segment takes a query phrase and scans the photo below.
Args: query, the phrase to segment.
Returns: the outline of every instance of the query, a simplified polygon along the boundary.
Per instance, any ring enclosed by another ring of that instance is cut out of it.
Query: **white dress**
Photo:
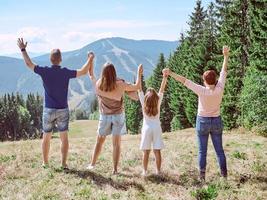
[[[159,150],[165,147],[164,146],[162,138],[162,132],[160,120],[160,106],[162,101],[163,95],[163,93],[159,93],[158,96],[159,96],[158,107],[158,114],[155,116],[151,117],[146,115],[144,111],[144,93],[142,92],[138,92],[139,99],[141,103],[142,107],[143,115],[143,122],[141,140],[140,149],[143,150],[150,150],[152,145],[154,150]]]

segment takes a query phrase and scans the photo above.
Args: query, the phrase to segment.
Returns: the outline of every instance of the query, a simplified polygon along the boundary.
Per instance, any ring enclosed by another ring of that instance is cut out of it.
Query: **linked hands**
[[[143,66],[141,63],[138,67],[138,71],[137,72],[138,75],[137,80],[137,84],[140,91],[142,88],[142,80],[141,79],[143,78],[141,78],[143,74]]]
[[[94,53],[95,52],[89,51],[88,54],[88,58],[91,60],[93,60],[95,56]]]
[[[162,70],[163,77],[166,78],[171,74],[171,70],[168,68],[166,68]]]
[[[138,74],[140,77],[143,73],[143,65],[141,63],[138,67]]]

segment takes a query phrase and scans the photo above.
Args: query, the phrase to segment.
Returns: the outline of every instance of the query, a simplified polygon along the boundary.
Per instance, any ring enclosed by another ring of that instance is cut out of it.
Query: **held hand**
[[[95,56],[93,52],[91,51],[89,52],[88,53],[88,58],[90,59],[94,59]]]
[[[169,68],[166,68],[162,70],[162,73],[164,77],[168,77],[170,75],[171,71]]]
[[[225,56],[229,56],[230,48],[227,46],[223,46],[223,55]]]
[[[27,46],[27,42],[24,43],[23,38],[18,38],[17,43],[18,47],[22,50],[22,49],[26,49]]]
[[[138,74],[140,77],[143,73],[143,67],[141,63],[138,67]]]

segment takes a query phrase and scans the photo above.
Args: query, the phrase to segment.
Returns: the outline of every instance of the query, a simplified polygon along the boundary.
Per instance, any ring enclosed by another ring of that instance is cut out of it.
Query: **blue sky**
[[[60,48],[64,51],[77,49],[101,38],[112,37],[123,37],[135,39],[149,39],[172,40],[177,40],[181,31],[185,31],[188,27],[186,23],[195,5],[195,0],[154,0],[133,0],[105,0],[45,0],[41,1],[33,0],[0,0],[0,55],[16,53],[18,50],[16,44],[16,37],[24,37],[29,43],[28,51],[35,52],[46,52],[53,48]],[[212,0],[202,0],[203,5],[205,6]]]

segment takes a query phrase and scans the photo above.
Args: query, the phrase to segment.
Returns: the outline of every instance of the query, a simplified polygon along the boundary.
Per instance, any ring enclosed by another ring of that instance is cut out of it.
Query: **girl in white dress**
[[[160,174],[161,166],[161,150],[164,146],[162,138],[162,132],[160,120],[160,107],[162,100],[164,91],[167,81],[168,74],[163,74],[163,78],[160,89],[158,93],[152,88],[147,89],[145,96],[141,88],[138,93],[140,102],[141,102],[143,114],[143,122],[141,140],[140,149],[143,150],[143,171],[142,175],[147,177],[147,171],[149,155],[151,150],[151,145],[154,152],[156,160],[156,167],[157,169],[156,174]]]

